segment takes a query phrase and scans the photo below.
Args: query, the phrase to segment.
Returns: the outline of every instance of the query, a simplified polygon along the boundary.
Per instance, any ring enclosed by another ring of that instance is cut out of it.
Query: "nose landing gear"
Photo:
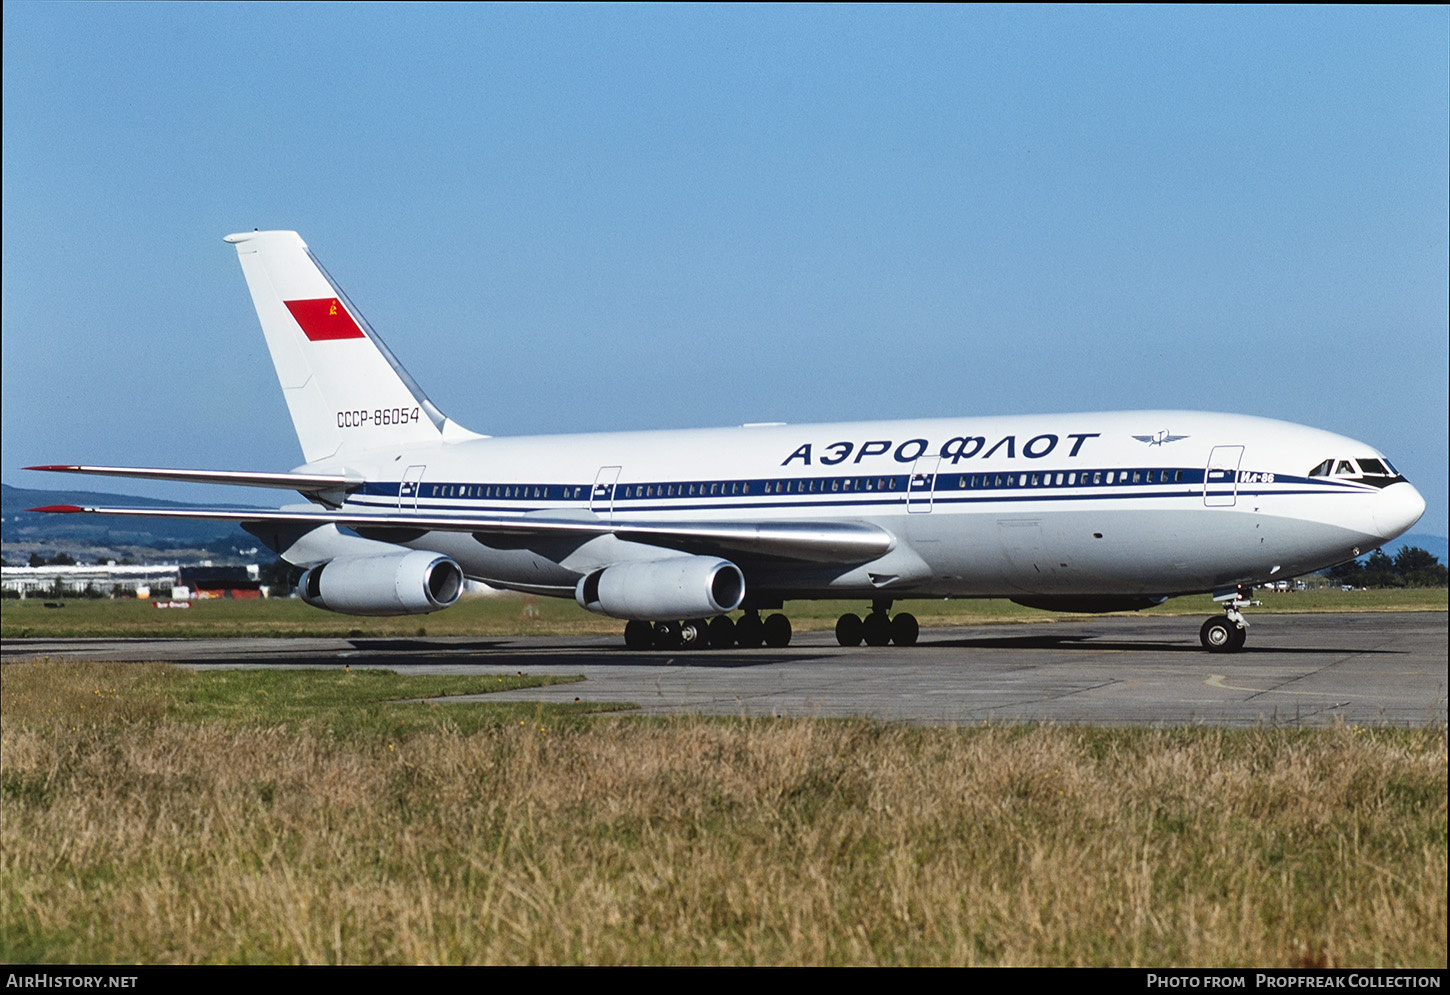
[[[1241,596],[1246,593],[1241,586],[1214,594],[1214,600],[1223,604],[1225,615],[1221,617],[1211,617],[1202,626],[1200,632],[1201,643],[1210,653],[1230,653],[1239,651],[1245,646],[1248,623],[1239,609],[1262,604],[1258,601],[1248,600]]]

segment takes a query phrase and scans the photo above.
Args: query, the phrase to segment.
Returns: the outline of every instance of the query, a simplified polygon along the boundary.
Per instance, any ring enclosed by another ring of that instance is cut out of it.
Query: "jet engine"
[[[331,611],[350,615],[387,616],[429,613],[448,607],[458,600],[465,583],[461,566],[450,557],[424,550],[393,554],[339,557],[305,571],[299,582],[301,597],[308,604]]]
[[[736,565],[726,560],[705,556],[691,555],[649,561],[620,563],[585,575],[576,586],[576,599],[580,605],[593,612],[621,619],[657,621],[702,618],[727,613],[739,607],[745,595],[744,575]]]

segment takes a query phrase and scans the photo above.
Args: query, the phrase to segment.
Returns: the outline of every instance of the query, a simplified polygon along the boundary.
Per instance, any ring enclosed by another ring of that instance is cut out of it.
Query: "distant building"
[[[57,591],[57,583],[61,590],[79,594],[90,588],[111,594],[122,592],[135,593],[138,588],[171,587],[178,583],[181,569],[178,565],[74,565],[6,566],[0,569],[0,586],[6,591],[17,592],[22,599],[32,594],[46,595]]]
[[[255,598],[264,596],[258,565],[182,567],[176,564],[158,565],[73,565],[4,566],[0,584],[5,592],[16,592],[22,599],[37,594],[44,596],[67,592],[78,595],[89,589],[111,595],[122,594],[148,598],[153,588],[186,590],[182,597],[211,598]]]
[[[258,565],[240,566],[221,566],[203,565],[180,568],[180,583],[189,588],[195,598],[201,599],[216,598],[227,598],[242,599],[263,597]]]

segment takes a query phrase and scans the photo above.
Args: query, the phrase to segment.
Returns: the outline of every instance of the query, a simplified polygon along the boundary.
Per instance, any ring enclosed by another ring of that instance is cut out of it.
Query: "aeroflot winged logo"
[[[337,297],[307,300],[285,301],[285,305],[310,341],[322,341],[344,339],[363,338],[364,334]]]
[[[1142,442],[1151,446],[1158,446],[1188,438],[1186,435],[1172,435],[1166,429],[1153,435],[1134,435],[1133,438],[1138,441]]]

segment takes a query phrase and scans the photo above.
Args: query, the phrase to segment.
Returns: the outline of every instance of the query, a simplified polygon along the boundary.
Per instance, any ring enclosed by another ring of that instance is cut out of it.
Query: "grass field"
[[[1446,967],[1447,729],[1336,728],[1324,730],[1118,729],[1024,726],[926,730],[866,721],[654,719],[588,715],[570,708],[404,703],[401,699],[516,685],[504,677],[426,678],[371,672],[193,672],[166,666],[42,662],[4,665],[0,681],[0,960],[12,963],[271,963],[1119,965]]]
[[[61,608],[45,608],[45,598],[0,601],[0,638],[71,637],[386,636],[619,634],[624,623],[586,612],[572,601],[507,594],[489,597],[470,597],[434,615],[391,618],[365,618],[331,614],[294,599],[244,600],[197,600],[187,609],[156,609],[149,600],[66,600]],[[1260,593],[1261,605],[1250,612],[1389,611],[1447,611],[1447,589]],[[895,608],[916,614],[923,626],[1037,622],[1060,618],[1082,618],[1027,609],[1004,600],[899,601]],[[795,631],[830,630],[841,612],[866,610],[864,601],[790,602],[786,607]],[[1211,615],[1220,612],[1207,595],[1172,599],[1147,614]]]

